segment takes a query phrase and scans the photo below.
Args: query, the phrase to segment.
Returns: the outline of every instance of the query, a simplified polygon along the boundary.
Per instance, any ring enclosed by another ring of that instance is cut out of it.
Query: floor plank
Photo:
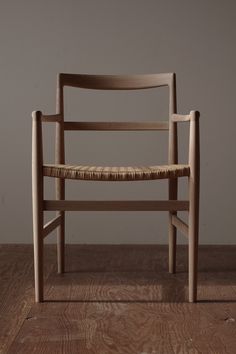
[[[33,280],[33,250],[31,245],[0,245],[0,327],[0,353],[6,353],[14,338],[20,329],[31,308],[34,303],[33,299],[34,295]],[[52,258],[52,250],[48,249],[46,253],[45,276],[46,279],[50,272],[55,267],[51,261],[48,260]]]
[[[0,259],[1,275],[6,283],[0,292],[4,299],[4,305],[0,304],[2,324],[8,328],[1,336],[1,341],[7,340],[7,334],[16,325],[12,338],[12,345],[8,341],[1,353],[96,353],[100,354],[125,353],[153,354],[184,353],[236,353],[236,277],[235,246],[200,246],[199,265],[199,302],[195,304],[187,304],[187,249],[183,246],[178,247],[177,267],[178,273],[173,275],[167,273],[167,247],[154,245],[121,245],[117,246],[103,245],[69,245],[66,249],[67,261],[65,274],[57,275],[55,265],[55,246],[47,245],[45,265],[48,276],[45,283],[45,302],[41,304],[33,304],[32,246],[16,246],[1,246],[0,251],[3,255]],[[14,293],[14,285],[7,284],[9,274],[18,291]],[[27,311],[22,310],[22,304],[26,304]],[[13,301],[20,304],[14,306]],[[5,314],[12,312],[10,317]]]

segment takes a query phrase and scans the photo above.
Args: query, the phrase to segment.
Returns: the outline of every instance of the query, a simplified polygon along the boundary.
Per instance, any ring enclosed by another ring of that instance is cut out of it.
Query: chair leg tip
[[[189,303],[196,303],[197,301],[197,296],[196,295],[194,296],[190,295],[189,298]]]
[[[39,291],[36,290],[35,293],[35,303],[40,303],[44,301],[44,292],[42,290],[42,289]]]
[[[59,267],[61,268],[58,268],[57,273],[59,274],[63,274],[65,271],[64,266],[63,268]]]
[[[174,274],[176,273],[176,268],[174,267],[169,267],[169,273]]]

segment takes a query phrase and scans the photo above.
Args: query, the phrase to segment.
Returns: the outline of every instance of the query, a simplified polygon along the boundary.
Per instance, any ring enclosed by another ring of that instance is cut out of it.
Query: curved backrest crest
[[[170,86],[173,81],[175,73],[148,74],[132,75],[96,75],[80,74],[76,74],[60,73],[59,76],[59,81],[61,86],[68,86],[82,88],[90,89],[109,90],[127,90],[144,89],[157,87],[164,86]]]

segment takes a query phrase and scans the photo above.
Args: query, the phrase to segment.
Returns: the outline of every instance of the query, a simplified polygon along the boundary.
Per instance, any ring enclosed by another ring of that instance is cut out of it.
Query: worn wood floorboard
[[[1,314],[14,308],[11,316],[7,317],[5,325],[10,321],[1,338],[4,342],[10,332],[12,344],[8,338],[1,353],[46,353],[123,354],[137,353],[141,354],[196,353],[232,353],[236,353],[236,246],[204,246],[200,247],[199,268],[199,302],[195,304],[187,304],[187,249],[183,246],[178,247],[177,268],[179,273],[172,275],[167,273],[167,247],[152,245],[99,246],[91,245],[71,245],[66,248],[67,260],[67,272],[62,275],[56,274],[55,261],[55,246],[46,246],[47,257],[45,261],[48,277],[45,283],[45,302],[41,304],[34,304],[32,286],[33,282],[32,263],[32,246],[2,246],[0,250],[4,255],[0,262],[3,281],[8,281],[8,272],[12,279],[11,283],[16,282],[17,292],[13,291],[14,285],[9,284],[0,290],[0,295],[4,294],[4,306],[0,305]],[[17,254],[16,258],[18,265],[13,266],[12,254]],[[27,311],[22,310],[23,303],[27,307]]]
[[[22,325],[33,304],[33,295],[34,291],[33,284],[33,251],[32,246],[26,245],[0,245],[0,353],[6,353],[14,338],[18,332]],[[48,248],[45,254],[45,279],[56,265],[49,261],[54,253]]]

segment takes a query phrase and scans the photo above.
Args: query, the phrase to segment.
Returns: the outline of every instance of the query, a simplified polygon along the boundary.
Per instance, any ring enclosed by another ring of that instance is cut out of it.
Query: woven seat
[[[123,181],[146,180],[162,179],[169,178],[173,178],[185,176],[189,176],[190,172],[190,168],[189,165],[180,165],[172,164],[174,165],[151,166],[129,167],[113,167],[91,166],[81,166],[56,164],[45,164],[43,167],[43,172],[44,176],[71,179],[87,180],[106,181]]]

